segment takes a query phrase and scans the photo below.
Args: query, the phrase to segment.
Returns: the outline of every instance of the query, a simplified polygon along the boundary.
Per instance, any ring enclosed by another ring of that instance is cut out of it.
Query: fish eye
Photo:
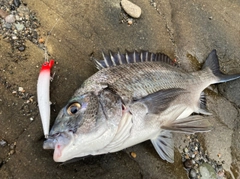
[[[79,109],[81,109],[81,105],[78,103],[73,103],[68,107],[67,112],[69,115],[73,115],[78,112]]]

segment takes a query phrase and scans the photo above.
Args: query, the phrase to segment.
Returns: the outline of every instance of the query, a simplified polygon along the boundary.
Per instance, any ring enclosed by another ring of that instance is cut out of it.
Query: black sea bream
[[[211,126],[206,117],[199,115],[194,115],[190,116],[193,112],[206,115],[210,115],[205,106],[203,90],[211,84],[225,82],[239,78],[240,74],[232,75],[226,75],[220,72],[218,58],[214,49],[209,55],[201,70],[196,72],[187,72],[176,66],[170,58],[163,54],[158,53],[156,54],[144,51],[121,54],[120,53],[107,55],[103,54],[103,61],[94,60],[99,71],[86,80],[69,101],[65,107],[60,111],[50,132],[50,136],[44,143],[44,149],[54,149],[54,160],[57,162],[63,162],[74,158],[92,155],[104,154],[118,151],[150,139],[161,158],[170,162],[174,162],[174,146],[171,132],[183,132],[187,133],[204,132],[211,130]]]

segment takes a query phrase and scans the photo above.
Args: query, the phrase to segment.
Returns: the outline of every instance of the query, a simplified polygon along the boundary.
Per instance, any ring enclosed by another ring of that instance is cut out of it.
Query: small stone
[[[183,163],[185,168],[192,168],[193,167],[193,163],[192,160],[188,159],[187,160],[186,159],[184,163]]]
[[[0,158],[0,169],[4,163],[3,159]]]
[[[19,16],[23,17],[24,14],[29,14],[30,13],[28,7],[23,5],[22,3],[17,10],[19,14]]]
[[[10,143],[10,150],[14,150],[16,146],[16,144],[15,146],[13,142],[11,145]]]
[[[17,7],[19,7],[21,3],[20,0],[13,0],[13,4]]]
[[[15,22],[15,18],[14,15],[11,14],[7,16],[6,15],[5,20],[6,22],[11,23]]]
[[[192,178],[196,178],[197,174],[195,169],[191,169],[189,172],[189,177]]]
[[[156,7],[156,3],[154,2],[153,1],[152,5],[155,9]]]
[[[189,149],[188,151],[188,148],[184,148],[184,152],[187,153],[188,153]]]
[[[11,23],[7,23],[7,22],[3,24],[3,28],[7,28],[5,30],[7,29],[11,29],[12,25]]]
[[[135,152],[131,152],[130,154],[133,158],[137,158],[135,157],[137,156]]]
[[[201,179],[216,179],[217,177],[216,178],[216,173],[213,167],[210,165],[206,163],[205,163],[201,165],[199,169],[200,169],[200,172],[202,176]]]
[[[25,46],[24,45],[19,47],[18,46],[18,50],[22,52],[23,51],[25,50]]]
[[[132,25],[133,23],[133,19],[129,18],[127,21],[128,25]]]
[[[12,39],[15,40],[19,38],[15,35],[12,35]]]
[[[27,15],[29,14],[25,15],[25,19],[28,20],[29,20],[29,15]]]
[[[14,11],[16,9],[14,5],[12,3],[10,6],[10,11]]]
[[[38,35],[37,31],[33,31],[33,33],[32,37],[35,39],[39,38],[38,37]]]
[[[8,13],[2,9],[0,9],[0,17],[4,19],[7,15],[8,17]]]
[[[17,31],[22,31],[23,30],[25,26],[24,25],[19,23],[15,23],[15,28],[16,26]]]
[[[2,139],[0,141],[0,146],[4,147],[5,146],[7,145],[7,141],[6,141]]]
[[[10,150],[9,154],[12,155],[16,152],[14,150]]]
[[[39,40],[39,43],[44,43],[45,42],[43,38],[39,38],[38,42]]]
[[[121,3],[122,7],[127,14],[134,18],[139,18],[141,15],[141,8],[135,4],[127,0],[122,0]]]
[[[20,92],[22,92],[24,90],[23,87],[19,87],[18,90]]]

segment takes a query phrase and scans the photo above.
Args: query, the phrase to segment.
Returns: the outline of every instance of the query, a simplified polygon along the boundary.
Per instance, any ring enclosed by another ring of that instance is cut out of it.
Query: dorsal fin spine
[[[152,53],[148,51],[141,51],[139,52],[135,50],[132,52],[130,52],[126,50],[126,52],[125,54],[121,54],[119,51],[116,53],[115,54],[111,51],[108,52],[108,54],[105,54],[102,50],[102,55],[103,59],[102,61],[94,60],[93,60],[98,69],[106,68],[116,66],[123,64],[138,63],[144,62],[159,61],[175,66],[174,62],[166,55],[161,53]]]
[[[129,63],[129,56],[127,51],[125,55],[127,63]]]
[[[111,51],[109,51],[111,62],[112,60],[113,66],[116,66],[115,60],[113,56]]]
[[[123,64],[121,55],[119,51],[118,50],[117,57],[118,55],[119,64]]]
[[[140,61],[143,62],[143,52],[141,52],[140,55]]]
[[[105,64],[106,64],[107,67],[109,67],[109,65],[106,57],[103,51],[102,53],[103,59]]]
[[[149,61],[148,56],[149,56],[149,52],[147,50],[146,54],[146,58],[148,62]]]

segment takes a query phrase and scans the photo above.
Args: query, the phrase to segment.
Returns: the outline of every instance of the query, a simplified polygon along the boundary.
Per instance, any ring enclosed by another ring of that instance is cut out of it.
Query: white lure
[[[50,79],[51,79],[50,75],[50,71],[52,67],[54,64],[54,60],[50,60],[49,62],[44,62],[44,64],[42,65],[38,79],[37,86],[37,93],[38,105],[43,128],[43,133],[44,131],[45,138],[48,138],[50,123]]]

